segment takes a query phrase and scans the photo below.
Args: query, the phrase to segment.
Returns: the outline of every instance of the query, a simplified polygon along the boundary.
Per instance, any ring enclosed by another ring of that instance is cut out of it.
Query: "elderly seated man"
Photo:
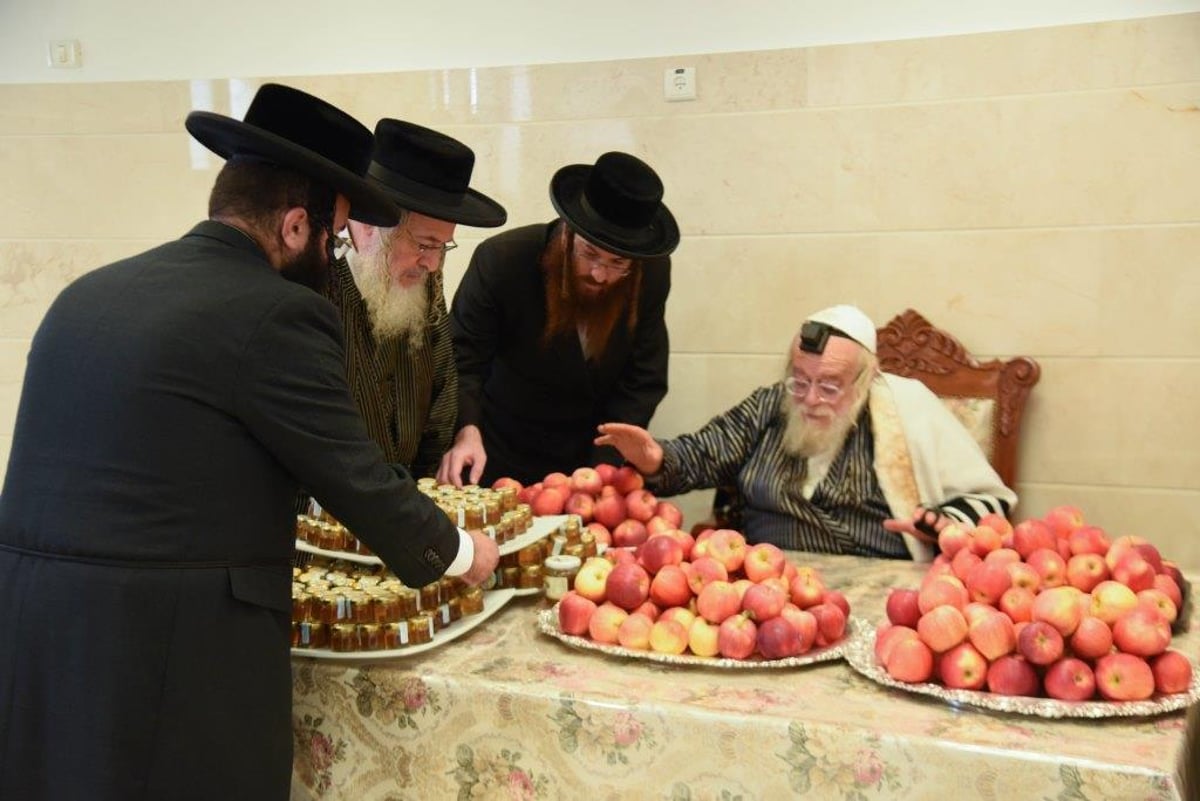
[[[662,496],[700,489],[736,485],[741,500],[744,532],[750,542],[770,541],[786,549],[928,561],[936,551],[936,534],[951,521],[972,524],[988,513],[1006,514],[1017,498],[1002,482],[973,438],[941,401],[919,381],[879,371],[875,355],[876,329],[871,320],[857,307],[841,305],[808,316],[789,345],[787,375],[777,383],[760,388],[696,432],[659,442],[641,427],[618,423],[600,424],[596,445],[614,445],[627,461],[647,476],[648,486]]]

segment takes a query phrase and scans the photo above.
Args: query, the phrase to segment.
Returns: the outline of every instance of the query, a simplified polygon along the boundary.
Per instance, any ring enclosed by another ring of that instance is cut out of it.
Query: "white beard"
[[[847,436],[855,424],[866,399],[866,393],[851,406],[844,415],[838,416],[826,404],[820,407],[818,412],[823,420],[815,422],[806,417],[802,405],[794,401],[790,394],[785,393],[781,405],[781,413],[787,422],[781,443],[786,453],[799,458],[827,457],[831,460],[841,449]]]
[[[346,258],[356,285],[366,305],[373,335],[381,343],[407,334],[411,348],[422,345],[429,302],[426,291],[426,283],[422,282],[410,287],[403,287],[393,282],[389,274],[383,248],[376,248],[373,252],[361,254],[352,250],[348,251]]]

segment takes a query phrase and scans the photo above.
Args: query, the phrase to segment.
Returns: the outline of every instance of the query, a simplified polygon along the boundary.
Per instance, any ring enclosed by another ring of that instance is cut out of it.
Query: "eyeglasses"
[[[452,240],[436,245],[423,244],[405,227],[401,226],[400,229],[407,237],[412,244],[417,249],[419,257],[428,253],[432,253],[443,256],[448,252],[458,247],[457,243]]]
[[[829,381],[819,381],[815,382],[806,377],[790,376],[784,380],[785,387],[796,399],[802,399],[808,396],[809,392],[815,388],[815,391],[818,401],[831,404],[836,402],[845,394],[845,387]]]
[[[623,278],[629,275],[633,266],[631,261],[624,257],[607,256],[586,243],[581,243],[576,239],[577,246],[573,249],[575,253],[588,267],[589,271],[599,269],[607,275],[616,278]],[[608,259],[618,259],[612,262]]]

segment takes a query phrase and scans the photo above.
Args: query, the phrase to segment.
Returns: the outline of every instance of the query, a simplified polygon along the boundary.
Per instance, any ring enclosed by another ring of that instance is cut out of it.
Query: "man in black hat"
[[[592,164],[575,164],[561,168],[551,180],[550,198],[560,217],[549,223],[517,228],[480,243],[452,301],[451,320],[459,379],[458,429],[453,448],[443,457],[437,477],[443,482],[491,483],[500,477],[512,477],[524,484],[539,481],[549,473],[621,458],[613,449],[597,449],[592,442],[596,425],[609,419],[646,426],[667,390],[668,338],[663,315],[670,286],[670,254],[680,241],[677,223],[662,201],[663,186],[654,169],[630,154],[609,151]]]
[[[351,219],[348,227],[353,248],[334,263],[327,295],[341,313],[347,348],[347,373],[352,392],[369,431],[389,461],[407,465],[414,476],[434,476],[442,455],[451,445],[457,414],[458,386],[442,270],[446,253],[456,247],[453,239],[457,224],[494,228],[505,223],[507,214],[501,205],[468,186],[475,162],[472,150],[457,140],[419,125],[385,117],[376,124],[373,155],[365,176],[401,207],[399,224],[386,227]]]
[[[291,772],[290,588],[297,491],[307,488],[412,587],[451,573],[475,584],[493,572],[498,556],[492,540],[457,530],[404,470],[389,466],[368,436],[346,386],[340,324],[334,308],[309,286],[320,286],[327,274],[332,235],[351,213],[378,225],[393,225],[399,216],[390,198],[361,175],[370,156],[371,131],[318,98],[272,83],[258,91],[243,121],[205,112],[190,113],[186,129],[203,144],[227,160],[211,192],[209,218],[178,240],[94,271],[69,285],[53,303],[33,339],[0,507],[0,609],[6,610],[6,646],[0,649],[0,799],[287,799]]]

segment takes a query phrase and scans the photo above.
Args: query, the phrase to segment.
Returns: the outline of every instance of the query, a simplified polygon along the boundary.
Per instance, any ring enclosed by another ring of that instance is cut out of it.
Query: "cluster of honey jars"
[[[516,488],[489,489],[470,484],[461,488],[446,484],[438,484],[435,478],[422,478],[417,481],[419,490],[432,498],[452,522],[462,528],[470,530],[481,530],[499,544],[504,544],[529,530],[533,517],[529,505],[518,503]]]
[[[488,588],[542,589],[545,578],[545,563],[547,558],[560,555],[578,556],[582,559],[597,555],[598,550],[594,535],[583,527],[579,516],[571,515],[550,535],[513,553],[501,556],[495,576]]]
[[[382,568],[317,558],[293,570],[292,597],[292,646],[298,648],[328,649],[336,652],[394,650],[431,642],[440,630],[463,617],[483,612],[483,591],[478,587],[470,587],[459,579],[447,577],[419,588],[409,588]]]

